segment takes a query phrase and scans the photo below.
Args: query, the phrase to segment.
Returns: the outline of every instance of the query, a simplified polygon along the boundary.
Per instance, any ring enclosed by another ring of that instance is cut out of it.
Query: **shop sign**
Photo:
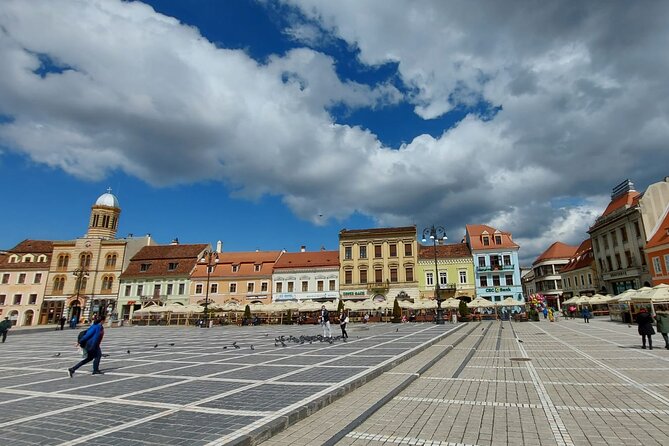
[[[504,292],[511,292],[511,288],[509,287],[494,287],[492,288],[487,288],[486,287],[485,292],[495,293]]]
[[[341,293],[343,297],[344,296],[346,297],[351,296],[365,296],[366,294],[366,290],[358,290],[354,291],[345,291]]]

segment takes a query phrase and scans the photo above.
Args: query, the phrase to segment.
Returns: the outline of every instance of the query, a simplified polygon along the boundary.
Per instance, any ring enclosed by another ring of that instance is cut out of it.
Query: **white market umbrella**
[[[495,303],[495,306],[502,307],[510,307],[521,306],[524,304],[523,303],[511,297],[507,297],[507,298],[500,302]]]
[[[467,304],[468,308],[492,308],[496,305],[494,303],[488,300],[481,297],[477,297],[477,298]]]

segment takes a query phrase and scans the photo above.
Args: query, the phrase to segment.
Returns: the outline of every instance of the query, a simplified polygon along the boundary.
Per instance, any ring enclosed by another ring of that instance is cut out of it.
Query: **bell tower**
[[[92,207],[86,238],[93,238],[112,239],[116,236],[118,221],[121,211],[117,197],[111,193],[111,188],[108,188],[106,193],[100,196]]]

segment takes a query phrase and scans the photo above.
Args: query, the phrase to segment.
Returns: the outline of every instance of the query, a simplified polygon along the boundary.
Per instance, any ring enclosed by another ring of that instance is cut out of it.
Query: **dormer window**
[[[502,240],[501,235],[496,235],[494,236],[495,238],[495,244],[500,245],[502,244]]]
[[[151,264],[146,263],[142,263],[140,266],[140,272],[144,272],[148,271],[151,265]]]
[[[489,237],[487,236],[483,236],[482,241],[484,246],[489,246],[490,242],[489,244]]]
[[[254,266],[254,270],[255,272],[259,272],[261,269],[261,264],[255,264]]]
[[[178,263],[176,262],[170,262],[168,265],[168,271],[173,271],[177,269],[178,265]]]
[[[233,273],[238,272],[239,272],[239,265],[232,265],[232,271]]]
[[[18,261],[18,256],[14,255],[13,255],[9,257],[9,263],[17,263]]]
[[[33,256],[29,255],[27,255],[23,257],[22,262],[27,263],[31,263],[33,260]]]

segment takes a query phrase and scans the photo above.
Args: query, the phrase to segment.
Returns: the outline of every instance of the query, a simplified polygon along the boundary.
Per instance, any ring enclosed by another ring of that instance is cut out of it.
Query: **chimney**
[[[151,244],[151,234],[149,233],[146,234],[147,242],[147,246],[150,246]]]
[[[305,251],[306,253],[306,246],[304,245],[303,244],[300,248],[300,252],[304,253]]]
[[[179,245],[179,241],[178,237],[172,240],[171,245]]]
[[[218,240],[216,244],[216,251],[217,253],[221,253],[222,251],[222,241],[220,240]]]

